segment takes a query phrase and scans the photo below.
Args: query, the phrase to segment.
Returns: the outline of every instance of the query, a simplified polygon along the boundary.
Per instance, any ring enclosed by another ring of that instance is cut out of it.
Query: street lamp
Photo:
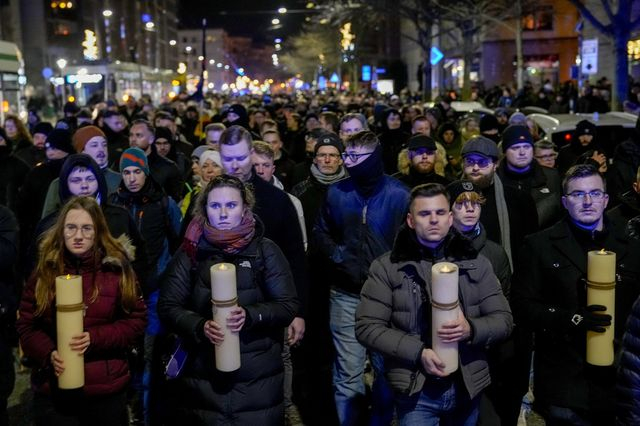
[[[66,97],[65,88],[65,84],[63,71],[66,66],[68,62],[65,58],[60,58],[56,60],[56,64],[60,70],[60,74],[63,82],[62,85],[61,93],[62,101],[62,105],[64,105]]]
[[[107,10],[103,10],[102,15],[106,18],[108,18],[112,16],[113,15],[113,11],[106,9]]]
[[[171,46],[175,46],[177,43],[178,42],[174,39],[173,39],[169,41],[169,45]]]
[[[274,20],[273,18],[271,22],[272,24],[273,25],[278,25],[280,24],[280,20],[278,18],[274,18]]]
[[[278,13],[283,14],[287,13],[287,9],[285,7],[281,7],[278,9]]]

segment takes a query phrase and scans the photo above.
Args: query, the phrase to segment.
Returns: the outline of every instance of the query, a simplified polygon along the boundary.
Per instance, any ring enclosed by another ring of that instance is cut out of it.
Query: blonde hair
[[[474,191],[461,192],[453,202],[455,204],[463,204],[466,202],[476,203],[482,205],[485,203],[486,199],[480,194]]]
[[[140,293],[128,254],[122,244],[110,234],[103,212],[94,198],[90,197],[73,197],[62,208],[56,222],[45,234],[39,245],[39,258],[35,272],[37,279],[35,291],[36,301],[36,316],[42,315],[51,304],[55,296],[55,277],[64,274],[64,257],[65,247],[64,226],[67,215],[71,210],[82,210],[88,213],[92,219],[95,228],[93,264],[97,270],[103,259],[108,257],[114,259],[119,265],[121,269],[121,277],[119,281],[122,308],[125,312],[129,312],[134,308]],[[89,303],[93,303],[97,299],[100,290],[95,284],[95,268],[93,286]]]

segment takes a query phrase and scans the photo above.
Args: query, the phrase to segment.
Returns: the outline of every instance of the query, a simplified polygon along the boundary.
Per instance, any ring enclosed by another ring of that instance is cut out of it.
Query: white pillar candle
[[[437,332],[444,323],[456,320],[459,312],[458,301],[458,269],[457,265],[447,262],[442,262],[432,265],[432,348],[445,365],[444,373],[449,374],[455,372],[458,368],[458,342],[445,343],[438,337]]]
[[[614,360],[614,345],[613,345],[615,325],[615,279],[616,257],[616,253],[604,250],[598,251],[592,251],[588,252],[587,295],[587,305],[601,305],[606,307],[606,311],[598,313],[611,315],[612,318],[611,325],[605,328],[605,333],[600,333],[587,330],[587,344],[586,359],[588,364],[599,366],[609,366],[613,364]]]
[[[236,271],[235,265],[228,263],[219,263],[214,265],[210,268],[211,280],[211,289],[213,309],[213,318],[215,322],[221,326],[225,334],[223,342],[219,345],[215,345],[215,356],[216,368],[220,371],[227,372],[234,371],[240,368],[240,350],[239,333],[230,331],[226,324],[227,318],[233,308],[237,307],[237,294]]]
[[[64,363],[64,371],[58,378],[58,385],[60,389],[76,389],[84,386],[84,357],[83,353],[71,350],[70,346],[71,338],[83,332],[83,317],[84,313],[82,276],[57,276],[55,283],[56,291],[56,317],[57,339],[57,350]]]

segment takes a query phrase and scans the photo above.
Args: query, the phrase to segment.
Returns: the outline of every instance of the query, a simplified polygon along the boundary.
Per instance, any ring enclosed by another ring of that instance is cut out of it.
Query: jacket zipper
[[[367,217],[368,204],[366,201],[362,210],[361,225],[362,232],[361,239],[361,248],[359,252],[359,266],[362,265],[365,248]],[[363,268],[359,267],[359,275],[360,283],[363,283],[366,275],[363,280]]]

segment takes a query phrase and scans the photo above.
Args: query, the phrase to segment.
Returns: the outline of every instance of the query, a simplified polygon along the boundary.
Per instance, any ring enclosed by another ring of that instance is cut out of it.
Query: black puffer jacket
[[[163,324],[181,337],[189,355],[180,377],[170,383],[173,411],[168,424],[211,425],[215,424],[244,425],[282,425],[284,421],[283,392],[283,366],[281,354],[284,327],[289,325],[298,310],[298,303],[290,270],[282,251],[271,241],[262,237],[262,227],[257,219],[256,236],[248,246],[238,254],[227,255],[201,238],[193,260],[182,247],[176,254],[169,265],[161,283],[158,312]],[[204,322],[212,318],[210,276],[210,266],[220,262],[232,262],[236,268],[239,304],[247,313],[246,321],[240,333],[241,368],[233,373],[222,373],[215,369],[214,345],[204,336]]]
[[[620,425],[636,425],[640,424],[640,297],[634,305],[625,327],[626,331],[623,337],[620,365],[618,372],[617,387],[617,419]]]

